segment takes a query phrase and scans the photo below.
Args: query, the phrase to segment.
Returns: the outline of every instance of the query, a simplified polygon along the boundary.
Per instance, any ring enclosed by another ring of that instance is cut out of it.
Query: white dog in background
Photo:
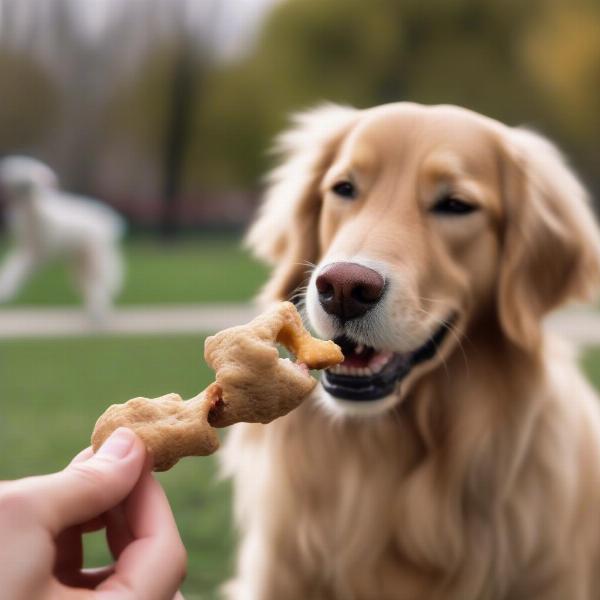
[[[102,321],[106,316],[117,294],[121,289],[123,277],[123,266],[119,245],[125,226],[121,217],[107,206],[87,198],[66,193],[59,189],[57,177],[53,171],[43,163],[28,157],[14,156],[0,160],[0,183],[6,204],[8,227],[14,238],[14,246],[0,266],[0,302],[5,302],[15,297],[31,274],[48,260],[60,257],[70,261],[75,282],[90,316],[96,321]]]

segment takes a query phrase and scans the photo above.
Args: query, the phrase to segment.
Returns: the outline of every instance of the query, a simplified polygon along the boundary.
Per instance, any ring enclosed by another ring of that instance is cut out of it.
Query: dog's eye
[[[356,194],[356,188],[351,182],[347,181],[342,181],[335,184],[331,188],[333,192],[339,196],[346,198],[351,199],[355,198]]]
[[[446,196],[441,199],[432,207],[431,212],[442,215],[457,216],[468,214],[478,210],[477,206],[466,202],[452,196]]]

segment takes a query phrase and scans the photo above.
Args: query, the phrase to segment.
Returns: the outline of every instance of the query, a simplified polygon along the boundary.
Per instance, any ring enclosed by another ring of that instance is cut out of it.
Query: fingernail
[[[121,427],[114,431],[108,439],[104,443],[97,452],[97,456],[103,456],[115,458],[123,458],[128,454],[132,447],[135,439],[135,434],[128,428]]]

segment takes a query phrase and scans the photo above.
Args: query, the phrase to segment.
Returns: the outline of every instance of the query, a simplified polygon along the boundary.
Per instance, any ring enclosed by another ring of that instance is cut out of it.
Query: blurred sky
[[[80,36],[92,46],[101,46],[106,43],[107,35],[117,22],[126,20],[131,24],[137,21],[126,19],[127,14],[138,16],[137,25],[129,33],[129,42],[132,48],[144,44],[147,24],[149,20],[163,24],[163,28],[181,27],[200,43],[209,40],[217,56],[222,59],[235,59],[248,48],[258,31],[261,23],[271,6],[280,0],[18,0],[0,0],[0,41],[21,49],[35,52],[41,59],[53,61],[60,57],[65,49],[64,41],[59,38],[60,29],[55,26],[64,12],[71,16]]]

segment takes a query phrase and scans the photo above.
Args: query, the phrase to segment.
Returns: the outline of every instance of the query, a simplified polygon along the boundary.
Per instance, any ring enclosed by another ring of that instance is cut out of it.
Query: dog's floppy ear
[[[539,135],[528,130],[511,128],[506,145],[508,164],[504,179],[505,188],[506,224],[503,241],[503,259],[499,276],[498,305],[500,322],[505,333],[513,342],[526,349],[533,350],[539,347],[542,316],[570,300],[589,300],[600,282],[600,236],[585,190],[566,164],[556,147]]]
[[[294,116],[292,127],[277,139],[275,150],[281,157],[281,164],[269,175],[266,195],[256,220],[250,229],[246,239],[247,244],[257,256],[275,267],[274,272],[262,294],[264,300],[287,299],[305,281],[310,263],[316,262],[319,256],[318,237],[318,224],[321,200],[318,191],[318,185],[332,159],[335,149],[359,113],[357,109],[331,104],[327,104]]]

